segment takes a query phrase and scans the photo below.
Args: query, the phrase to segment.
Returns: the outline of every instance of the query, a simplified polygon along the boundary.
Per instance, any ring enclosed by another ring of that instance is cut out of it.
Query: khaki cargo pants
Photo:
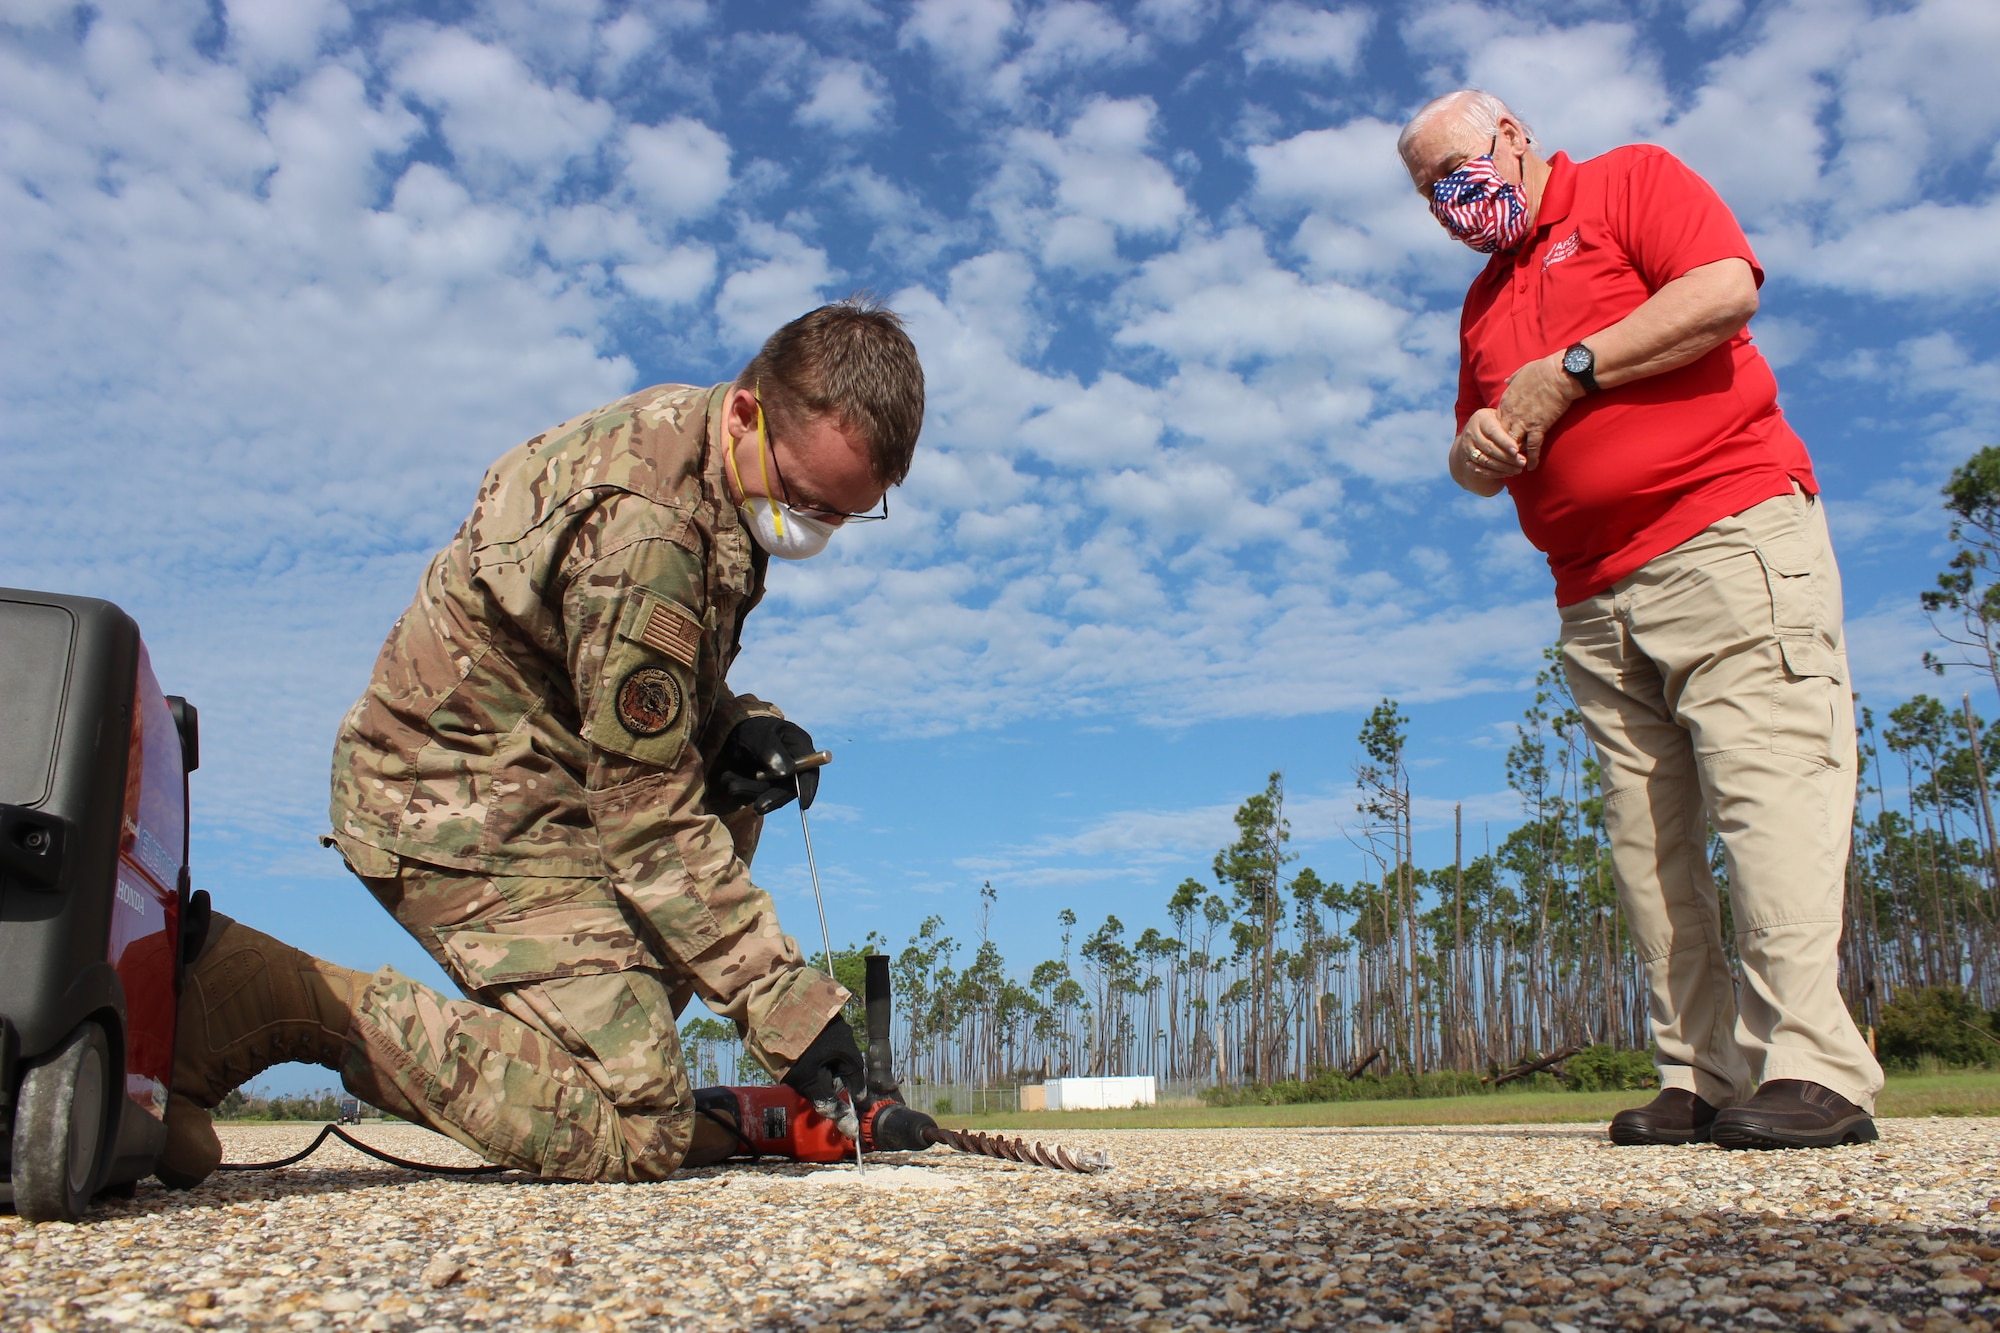
[[[1562,608],[1563,666],[1604,768],[1605,821],[1621,904],[1645,969],[1651,1026],[1664,1086],[1689,1089],[1717,1107],[1741,1102],[1765,1079],[1801,1079],[1821,1084],[1871,1111],[1883,1078],[1837,989],[1837,957],[1857,774],[1854,726],[1844,649],[1840,579],[1820,503],[1796,491],[1724,519],[1597,596]],[[1723,950],[1718,894],[1709,869],[1706,834],[1711,823],[1724,844],[1743,985],[1739,995]]]

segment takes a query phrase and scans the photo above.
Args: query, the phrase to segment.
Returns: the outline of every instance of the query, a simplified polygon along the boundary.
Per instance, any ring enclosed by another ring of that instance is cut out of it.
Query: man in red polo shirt
[[[1449,233],[1492,257],[1464,299],[1453,480],[1481,497],[1510,492],[1526,536],[1546,554],[1556,580],[1566,674],[1602,762],[1605,820],[1621,902],[1646,971],[1662,1093],[1649,1105],[1619,1113],[1610,1130],[1616,1144],[1714,1142],[1736,1148],[1823,1146],[1875,1139],[1871,1109],[1883,1077],[1837,991],[1837,952],[1857,767],[1839,580],[1809,455],[1776,404],[1776,380],[1746,331],[1763,275],[1735,217],[1701,177],[1659,147],[1627,146],[1583,162],[1538,156],[1529,130],[1497,97],[1467,89],[1429,102],[1404,128],[1398,148],[1417,188]],[[1724,841],[1743,984],[1739,995],[1725,954],[1705,835],[1711,824]]]

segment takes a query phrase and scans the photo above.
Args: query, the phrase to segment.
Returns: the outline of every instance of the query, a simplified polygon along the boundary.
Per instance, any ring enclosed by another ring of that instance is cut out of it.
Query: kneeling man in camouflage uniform
[[[329,964],[218,917],[184,992],[163,1180],[187,1186],[207,1176],[221,1156],[207,1109],[270,1064],[299,1059],[335,1069],[358,1098],[451,1136],[491,1161],[547,1177],[648,1181],[729,1154],[731,1134],[694,1114],[675,1021],[692,994],[736,1023],[753,1058],[840,1120],[852,1114],[837,1092],[861,1093],[861,1057],[841,1011],[849,993],[806,962],[748,871],[764,813],[817,789],[810,737],[769,705],[726,686],[745,618],[762,595],[769,556],[810,557],[842,523],[871,516],[908,471],[923,415],[923,377],[913,346],[890,311],[853,302],[821,307],[779,330],[733,384],[651,387],[529,440],[493,466],[459,535],[434,559],[336,741],[330,839],[365,886],[465,991],[452,999],[385,967],[371,976]]]

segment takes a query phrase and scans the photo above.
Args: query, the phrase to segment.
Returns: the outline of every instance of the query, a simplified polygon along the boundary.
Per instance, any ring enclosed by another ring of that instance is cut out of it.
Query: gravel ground
[[[709,1170],[653,1186],[551,1185],[511,1176],[469,1182],[414,1176],[335,1145],[280,1173],[224,1175],[185,1195],[144,1183],[131,1201],[107,1200],[85,1225],[31,1225],[0,1214],[0,1325],[12,1328],[559,1329],[976,1328],[1036,1330],[1366,1327],[1544,1329],[1709,1327],[1991,1329],[2000,1318],[2000,1119],[1886,1120],[1881,1144],[1817,1152],[1729,1154],[1712,1148],[1612,1149],[1597,1126],[1098,1132],[1050,1136],[1113,1154],[1111,1172],[1086,1178],[944,1152],[878,1159],[863,1183],[845,1169],[780,1165]],[[224,1127],[228,1155],[250,1161],[301,1146],[311,1127]],[[407,1126],[367,1126],[363,1137],[393,1151],[441,1162],[471,1160],[450,1142]]]

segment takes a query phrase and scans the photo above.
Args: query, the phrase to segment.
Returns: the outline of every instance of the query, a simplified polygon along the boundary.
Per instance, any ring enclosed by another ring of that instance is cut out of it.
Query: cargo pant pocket
[[[1810,548],[1800,535],[1789,532],[1760,541],[1756,548],[1766,576],[1777,655],[1771,691],[1771,749],[1831,767],[1839,766],[1840,711],[1845,699],[1846,666],[1828,631],[1824,602],[1819,590]]]
[[[484,990],[558,978],[615,973],[659,965],[632,930],[617,904],[563,902],[459,926],[435,930],[436,939],[456,978],[469,987]]]

